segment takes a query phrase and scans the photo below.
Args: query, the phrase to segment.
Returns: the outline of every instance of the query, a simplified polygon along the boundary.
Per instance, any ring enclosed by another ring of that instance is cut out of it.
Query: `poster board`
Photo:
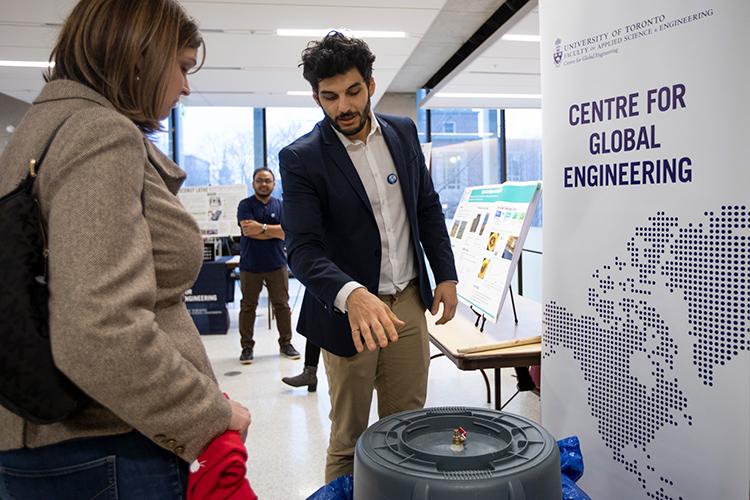
[[[722,0],[707,2],[681,0],[612,2],[540,0],[543,134],[543,175],[545,182],[543,264],[542,424],[557,437],[578,435],[587,469],[578,484],[593,498],[612,500],[663,500],[744,499],[750,498],[750,195],[750,174],[746,150],[750,102],[746,97],[750,71],[747,61],[747,22],[750,17],[750,2]]]
[[[186,210],[195,218],[204,237],[242,236],[237,222],[237,208],[240,202],[247,197],[247,186],[242,184],[234,185],[184,187],[178,193],[179,198]]]
[[[449,233],[459,280],[457,291],[459,300],[485,316],[489,321],[496,322],[513,277],[514,271],[541,195],[541,183],[537,181],[527,182],[507,182],[503,184],[467,187],[455,212]]]

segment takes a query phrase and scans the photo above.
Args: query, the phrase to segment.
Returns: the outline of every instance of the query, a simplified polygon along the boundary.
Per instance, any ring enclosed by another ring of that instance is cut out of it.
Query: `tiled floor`
[[[252,365],[241,365],[238,361],[240,350],[237,322],[240,292],[238,288],[235,303],[229,305],[232,322],[228,335],[202,336],[222,389],[251,409],[253,420],[247,441],[249,455],[248,476],[254,489],[262,500],[293,500],[304,499],[323,485],[325,456],[330,426],[328,416],[330,406],[327,392],[328,388],[322,361],[318,370],[319,384],[317,393],[308,393],[306,388],[294,389],[280,382],[281,377],[298,374],[303,368],[303,359],[293,361],[279,356],[275,322],[269,332],[267,313],[267,301],[264,291],[257,310],[255,360]],[[485,387],[480,372],[460,372],[450,361],[443,357],[432,361],[429,379],[427,406],[458,405],[491,408],[486,399]],[[540,398],[529,391],[520,394],[504,409],[540,422]],[[296,280],[290,280],[290,304],[294,309],[293,325],[301,303],[302,288]],[[512,369],[503,369],[502,373],[503,399],[507,400],[515,390],[515,380]],[[300,352],[304,354],[305,339],[295,333],[293,343]],[[377,421],[376,404],[372,405],[371,422]],[[488,372],[491,383],[493,376]]]

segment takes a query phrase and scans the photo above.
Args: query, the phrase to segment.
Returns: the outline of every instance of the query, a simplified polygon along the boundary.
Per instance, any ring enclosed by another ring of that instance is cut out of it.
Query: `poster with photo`
[[[207,237],[240,236],[240,230],[236,219],[238,206],[241,200],[247,197],[247,186],[242,184],[234,185],[210,186],[183,187],[178,194],[180,200],[185,208],[196,220],[203,236]]]
[[[495,323],[510,285],[523,242],[529,228],[541,194],[541,183],[537,181],[527,182],[508,182],[503,184],[472,187],[466,189],[455,213],[449,232],[459,278],[458,295],[460,300],[486,316],[491,321]]]

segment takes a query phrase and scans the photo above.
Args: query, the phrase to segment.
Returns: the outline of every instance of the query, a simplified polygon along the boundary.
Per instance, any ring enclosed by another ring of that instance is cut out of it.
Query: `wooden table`
[[[486,321],[483,334],[474,325],[477,317],[466,305],[460,304],[455,318],[446,325],[435,326],[435,318],[428,311],[426,314],[431,343],[438,349],[461,370],[475,370],[494,369],[495,391],[495,409],[501,409],[501,368],[530,366],[540,364],[541,356],[541,342],[467,354],[460,353],[459,349],[477,345],[509,340],[520,339],[541,335],[541,308],[540,304],[520,296],[514,296],[519,324],[515,323],[511,302],[508,297],[498,318],[497,324]],[[489,400],[489,382],[482,371],[488,390]]]

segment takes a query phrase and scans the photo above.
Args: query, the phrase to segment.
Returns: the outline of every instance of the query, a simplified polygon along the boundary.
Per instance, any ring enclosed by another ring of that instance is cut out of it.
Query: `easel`
[[[474,326],[478,328],[480,332],[484,333],[484,328],[486,321],[486,317],[484,313],[481,313],[475,310],[473,306],[470,306],[471,311],[477,316]],[[518,324],[518,319],[512,290],[512,286],[509,286],[509,290],[512,307],[514,316],[515,324]],[[479,325],[481,319],[481,327]]]
[[[471,306],[469,307],[477,317],[474,326],[480,329],[478,330],[483,333],[486,320],[484,313],[480,313]],[[512,288],[512,286],[509,286],[509,291],[514,317],[514,321],[517,326],[518,323],[518,318]],[[485,381],[488,398],[488,403],[492,402],[491,401],[489,381],[483,369],[479,369]],[[504,403],[500,404],[498,409],[501,410],[515,398],[521,391],[517,388],[516,392]],[[494,371],[496,387],[500,387],[501,381],[501,374],[500,369],[496,368]],[[500,391],[496,390],[497,394],[499,398]]]
[[[484,313],[480,313],[471,306],[470,307],[471,311],[476,315],[476,320],[473,327],[480,329],[478,330],[483,333],[485,324],[487,319]],[[491,404],[492,400],[491,389],[489,380],[484,369],[478,369],[484,380],[486,389],[487,403]],[[514,317],[514,321],[517,326],[518,323],[518,318],[513,294],[512,290],[512,286],[509,286],[509,290]],[[517,389],[515,393],[504,403],[495,405],[496,410],[501,410],[515,398],[521,391]],[[501,373],[499,368],[494,368],[494,379],[496,388],[499,388],[501,383]],[[429,359],[434,359],[438,357],[444,356],[443,352],[438,354],[434,355]],[[499,397],[500,391],[496,389],[496,393]]]

